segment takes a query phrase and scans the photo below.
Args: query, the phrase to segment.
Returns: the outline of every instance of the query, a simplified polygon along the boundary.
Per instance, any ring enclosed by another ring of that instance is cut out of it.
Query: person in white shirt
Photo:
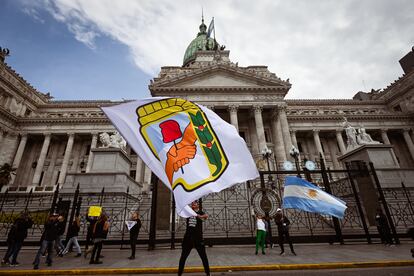
[[[262,251],[262,254],[265,255],[265,243],[266,233],[265,224],[263,220],[263,216],[262,216],[258,214],[256,217],[257,219],[257,225],[256,244],[256,249],[255,253],[257,256],[259,247],[261,247]]]

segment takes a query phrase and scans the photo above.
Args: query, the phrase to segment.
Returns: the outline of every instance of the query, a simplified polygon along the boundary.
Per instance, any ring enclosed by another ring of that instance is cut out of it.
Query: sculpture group
[[[100,141],[102,145],[101,148],[111,148],[109,147],[115,148],[119,148],[123,150],[124,152],[126,149],[126,144],[127,144],[124,138],[116,131],[111,135],[106,132],[100,134],[99,137]]]
[[[353,150],[358,147],[362,145],[373,144],[380,144],[380,142],[373,140],[371,136],[367,133],[365,129],[362,125],[360,128],[356,129],[349,123],[345,117],[344,118],[343,127],[345,131],[347,138],[347,146],[346,150],[349,151]]]

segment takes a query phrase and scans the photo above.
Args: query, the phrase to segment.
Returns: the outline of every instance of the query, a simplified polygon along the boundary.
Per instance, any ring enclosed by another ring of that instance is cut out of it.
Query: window
[[[134,179],[135,179],[136,175],[136,170],[130,170],[130,177]]]
[[[91,146],[90,144],[86,146],[86,148],[85,155],[88,156],[90,152]]]

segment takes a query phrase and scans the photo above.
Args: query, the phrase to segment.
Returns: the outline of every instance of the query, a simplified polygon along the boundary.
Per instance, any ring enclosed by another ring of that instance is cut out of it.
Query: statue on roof
[[[9,56],[10,54],[10,50],[8,48],[4,48],[0,47],[0,61],[3,62],[5,61],[6,56]]]

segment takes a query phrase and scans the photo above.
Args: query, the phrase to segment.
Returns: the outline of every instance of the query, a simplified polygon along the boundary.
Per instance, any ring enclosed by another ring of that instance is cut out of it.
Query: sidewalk
[[[403,241],[403,245],[388,247],[378,244],[357,244],[339,245],[317,244],[299,244],[295,245],[296,256],[291,255],[287,245],[285,256],[279,256],[280,248],[276,247],[272,249],[268,248],[265,255],[254,255],[254,245],[248,246],[216,246],[206,249],[212,271],[223,271],[298,269],[309,269],[367,267],[400,266],[410,265],[414,267],[414,260],[411,256],[410,249],[414,247],[414,242]],[[71,253],[62,258],[54,257],[53,267],[47,267],[44,263],[44,257],[38,271],[31,271],[37,274],[41,273],[50,275],[65,274],[85,274],[148,273],[175,273],[181,253],[181,247],[174,250],[159,248],[153,251],[147,251],[146,247],[138,247],[135,261],[127,259],[130,253],[128,249],[120,250],[118,246],[105,246],[102,253],[104,256],[102,265],[89,265],[89,261],[83,257],[75,258],[75,253]],[[18,261],[21,263],[18,267],[0,267],[0,275],[29,275],[37,248],[22,248]],[[188,271],[197,272],[202,271],[201,261],[194,249],[186,262],[186,268],[195,267]],[[5,248],[1,248],[0,254],[4,255]]]

